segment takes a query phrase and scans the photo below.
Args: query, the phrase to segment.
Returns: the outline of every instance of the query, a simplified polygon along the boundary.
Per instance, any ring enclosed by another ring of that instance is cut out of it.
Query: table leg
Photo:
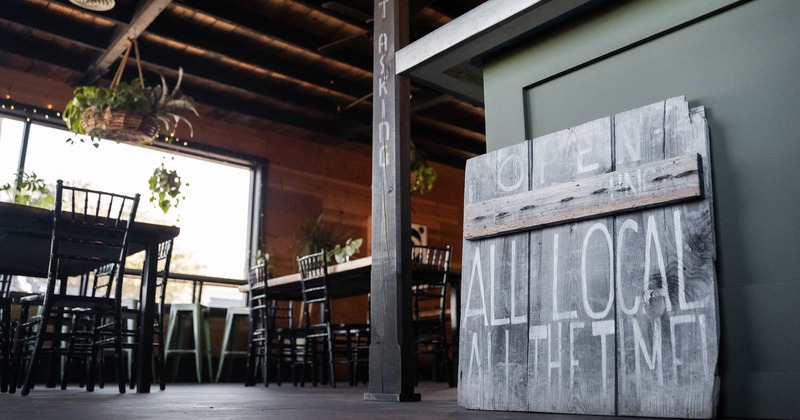
[[[137,378],[137,393],[149,393],[152,380],[152,367],[153,335],[154,317],[156,312],[155,301],[155,286],[157,282],[158,243],[154,244],[149,244],[147,248],[142,272],[141,301],[139,349],[138,354],[136,378]]]

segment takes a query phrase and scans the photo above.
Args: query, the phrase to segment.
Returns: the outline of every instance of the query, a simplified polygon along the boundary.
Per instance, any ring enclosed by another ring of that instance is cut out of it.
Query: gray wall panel
[[[587,121],[678,95],[685,95],[692,106],[706,106],[710,125],[718,249],[718,266],[722,333],[720,371],[722,379],[721,416],[797,417],[800,410],[800,339],[800,216],[800,78],[797,73],[800,68],[800,1],[751,1],[609,55],[588,65],[580,65],[636,41],[642,27],[686,20],[686,6],[695,2],[616,2],[599,13],[490,63],[485,68],[488,150],[494,150]]]

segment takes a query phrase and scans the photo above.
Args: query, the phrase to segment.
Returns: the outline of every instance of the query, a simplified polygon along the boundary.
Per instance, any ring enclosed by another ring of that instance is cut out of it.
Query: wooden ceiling
[[[116,0],[116,6],[108,12],[95,12],[77,7],[66,0],[4,0],[0,12],[0,66],[46,74],[58,74],[71,85],[108,83],[130,38],[137,37],[146,80],[157,80],[156,71],[174,82],[180,65],[186,71],[182,91],[212,108],[213,117],[319,142],[369,153],[371,141],[372,43],[372,0]],[[467,158],[486,152],[483,108],[420,86],[412,85],[412,141],[434,161],[461,168]],[[410,0],[410,33],[412,42],[480,4],[486,0]],[[137,72],[129,68],[124,79],[132,79]],[[134,66],[134,60],[128,59],[128,67]]]

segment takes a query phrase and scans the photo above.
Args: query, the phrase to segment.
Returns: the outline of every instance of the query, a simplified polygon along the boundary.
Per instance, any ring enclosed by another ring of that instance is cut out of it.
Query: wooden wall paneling
[[[477,241],[464,241],[461,290],[461,320],[458,371],[459,384],[458,393],[459,404],[468,408],[506,410],[524,410],[526,405],[527,339],[527,310],[528,290],[527,285],[529,232]],[[529,141],[508,148],[474,158],[468,161],[465,176],[465,203],[472,203],[527,191],[529,187]]]
[[[530,322],[528,410],[532,411],[613,415],[615,411],[613,327],[613,271],[611,243],[613,219],[606,217],[541,229],[534,232],[532,242],[540,242],[541,248],[531,246],[531,287]],[[533,190],[602,174],[612,171],[610,118],[604,118],[532,140],[532,168]]]

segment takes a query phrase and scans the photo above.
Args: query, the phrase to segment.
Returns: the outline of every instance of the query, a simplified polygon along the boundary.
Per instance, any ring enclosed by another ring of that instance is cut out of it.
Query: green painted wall
[[[737,417],[800,418],[800,209],[800,2],[788,0],[758,0],[728,6],[726,1],[695,2],[659,1],[614,2],[591,16],[572,23],[487,64],[484,70],[488,150],[495,150],[531,138],[678,95],[685,95],[692,106],[705,105],[710,123],[718,253],[718,274],[721,332],[720,376],[721,380],[720,415]]]

